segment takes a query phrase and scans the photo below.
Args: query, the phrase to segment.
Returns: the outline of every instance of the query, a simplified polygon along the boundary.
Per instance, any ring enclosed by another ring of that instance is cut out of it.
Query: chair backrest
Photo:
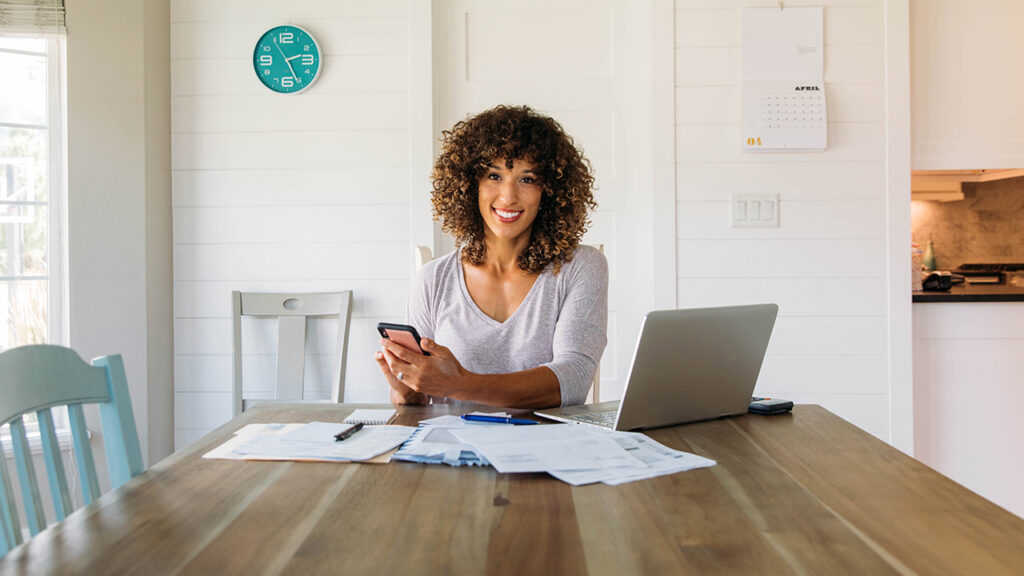
[[[598,364],[594,375],[593,382],[587,397],[586,404],[595,403],[600,402],[600,364]],[[429,247],[423,246],[415,246],[415,254],[417,265],[417,270],[425,264],[433,259],[432,251]],[[604,251],[604,244],[594,245],[603,255]]]
[[[82,404],[98,404],[105,452],[112,488],[118,487],[143,471],[142,457],[122,358],[119,354],[94,359],[91,367],[69,348],[51,345],[32,345],[16,348],[0,353],[0,424],[10,424],[11,439],[26,521],[33,536],[46,527],[46,520],[26,431],[25,415],[35,413],[56,520],[61,521],[74,510],[50,408],[67,406],[72,439],[84,504],[88,504],[101,495],[85,421]],[[22,542],[20,519],[7,464],[4,457],[0,463],[0,519],[1,527],[0,554],[4,554]],[[0,458],[6,453],[0,440]]]
[[[277,363],[274,400],[283,401],[301,401],[303,397],[304,367],[307,317],[338,317],[337,357],[332,376],[332,402],[343,402],[348,340],[352,306],[352,292],[282,294],[278,293],[245,293],[234,290],[232,294],[233,304],[233,406],[235,416],[245,409],[242,386],[242,317],[278,317],[278,329]]]

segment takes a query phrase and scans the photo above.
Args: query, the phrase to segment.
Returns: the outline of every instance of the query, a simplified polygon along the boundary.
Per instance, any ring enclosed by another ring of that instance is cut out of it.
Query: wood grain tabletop
[[[261,404],[15,549],[0,561],[0,573],[51,574],[680,574],[685,573],[852,574],[1019,574],[1024,566],[1024,520],[984,499],[820,407],[802,404],[784,416],[744,416],[647,431],[649,436],[666,445],[717,460],[717,466],[611,487],[602,484],[574,487],[543,474],[498,474],[491,468],[457,468],[399,462],[376,464],[225,461],[200,458],[245,424],[263,422],[342,421],[353,409],[380,406],[313,404]],[[422,418],[477,408],[443,406],[399,407],[398,424],[414,425]]]

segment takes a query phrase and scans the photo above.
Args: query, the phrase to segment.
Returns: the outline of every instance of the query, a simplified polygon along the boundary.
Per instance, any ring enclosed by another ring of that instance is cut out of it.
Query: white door
[[[650,10],[646,3],[623,0],[547,0],[510,3],[492,0],[460,0],[435,3],[434,55],[435,119],[439,131],[468,116],[498,104],[527,105],[555,118],[581,146],[595,169],[598,189],[594,194],[599,205],[584,243],[603,244],[610,268],[608,345],[602,360],[601,400],[620,399],[642,316],[652,308],[652,201],[650,169]],[[449,238],[440,247],[442,253],[453,249]]]

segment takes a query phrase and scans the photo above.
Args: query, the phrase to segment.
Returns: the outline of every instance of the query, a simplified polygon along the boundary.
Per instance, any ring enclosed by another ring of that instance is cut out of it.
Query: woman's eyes
[[[528,176],[520,179],[519,182],[524,184],[531,185],[536,185],[538,182],[536,178]],[[485,177],[486,179],[497,182],[502,180],[502,176],[497,173],[488,173]]]

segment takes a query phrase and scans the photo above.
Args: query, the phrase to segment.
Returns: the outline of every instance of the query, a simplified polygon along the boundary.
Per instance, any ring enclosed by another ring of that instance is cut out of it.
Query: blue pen
[[[461,418],[468,421],[474,421],[500,423],[525,425],[536,424],[538,423],[532,420],[515,418],[500,416],[481,415],[471,414],[463,414]]]

